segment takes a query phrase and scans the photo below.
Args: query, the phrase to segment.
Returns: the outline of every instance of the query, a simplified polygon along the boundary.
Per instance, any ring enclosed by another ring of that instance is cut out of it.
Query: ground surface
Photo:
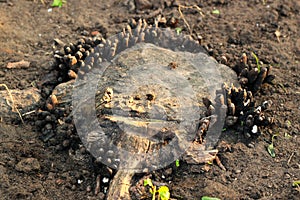
[[[53,39],[57,38],[66,43],[74,42],[83,35],[97,30],[106,38],[122,30],[129,18],[143,17],[150,21],[160,13],[168,19],[172,17],[179,20],[177,26],[182,28],[185,33],[190,33],[178,11],[178,5],[198,5],[202,10],[202,15],[195,9],[181,9],[193,35],[202,37],[202,44],[211,48],[210,54],[221,62],[224,55],[227,59],[227,65],[233,66],[244,52],[251,57],[251,52],[255,52],[263,63],[274,66],[273,74],[277,76],[274,83],[261,91],[256,98],[259,103],[270,98],[274,103],[270,112],[275,118],[275,125],[264,131],[262,135],[254,142],[254,146],[248,147],[242,136],[228,133],[222,137],[223,147],[229,145],[230,149],[222,148],[219,157],[227,170],[224,171],[214,164],[208,172],[203,172],[202,166],[193,166],[182,163],[180,167],[173,170],[168,183],[172,197],[178,199],[199,199],[204,195],[228,199],[299,199],[300,194],[299,189],[292,187],[292,182],[300,179],[300,125],[299,121],[300,113],[300,63],[300,4],[299,0],[281,1],[233,1],[225,0],[203,1],[154,1],[149,8],[139,3],[135,5],[133,0],[124,1],[106,0],[108,1],[74,0],[67,0],[67,4],[60,8],[54,8],[49,13],[50,1],[43,5],[40,1],[20,0],[0,1],[0,83],[6,84],[10,89],[25,89],[39,82],[50,69],[55,44]],[[0,199],[101,199],[105,195],[101,192],[94,195],[96,175],[104,176],[90,162],[88,157],[79,158],[67,151],[58,151],[39,140],[39,132],[34,131],[33,123],[28,116],[24,126],[13,118],[0,121]],[[6,69],[8,63],[22,60],[31,61],[30,67],[26,69]],[[267,152],[266,147],[275,133],[279,134],[274,141],[276,157],[272,158]],[[219,15],[211,13],[216,9],[220,11]],[[155,173],[169,173],[169,170]],[[77,180],[84,180],[80,184]]]

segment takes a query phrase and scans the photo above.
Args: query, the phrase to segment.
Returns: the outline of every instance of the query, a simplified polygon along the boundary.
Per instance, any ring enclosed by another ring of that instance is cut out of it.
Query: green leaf
[[[149,185],[151,187],[153,187],[152,180],[149,178],[148,178],[144,180],[144,186],[148,186]]]
[[[275,156],[275,151],[273,143],[269,144],[271,145],[268,145],[267,149],[269,153],[271,156],[272,157],[274,158]]]
[[[212,197],[204,196],[200,199],[203,200],[221,200],[218,198]]]
[[[274,143],[274,138],[278,136],[280,134],[278,133],[277,133],[273,135],[271,139],[271,143],[272,144],[268,145],[267,149],[269,153],[271,156],[272,157],[274,158],[275,156],[275,151],[273,143]]]
[[[176,167],[179,167],[180,165],[179,161],[180,162],[178,159],[176,159],[175,164]]]
[[[62,7],[62,5],[67,1],[63,0],[53,0],[53,2],[51,6],[54,7],[60,7],[58,8]]]
[[[216,9],[212,11],[212,15],[213,14],[219,15],[220,13],[221,12],[217,9]]]
[[[300,180],[298,180],[296,181],[293,182],[293,187],[300,187]]]
[[[170,195],[169,188],[166,186],[161,186],[158,191],[160,199],[163,200],[169,200],[170,199]]]
[[[259,59],[258,58],[254,52],[251,53],[254,58],[255,58],[258,70],[258,73],[260,73],[261,69],[261,67],[259,63]]]

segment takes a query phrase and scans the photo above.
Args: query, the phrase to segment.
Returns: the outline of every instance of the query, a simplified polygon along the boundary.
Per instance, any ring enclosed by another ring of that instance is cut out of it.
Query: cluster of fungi
[[[126,27],[113,41],[102,38],[100,34],[89,37],[84,37],[80,39],[75,43],[71,43],[63,47],[63,51],[54,51],[55,62],[53,66],[53,74],[52,85],[47,82],[48,86],[43,88],[44,95],[47,99],[46,103],[42,107],[38,114],[37,126],[42,130],[42,140],[57,146],[58,149],[69,148],[79,148],[80,139],[76,134],[76,129],[70,114],[72,110],[71,102],[65,102],[57,95],[51,93],[55,86],[73,79],[84,77],[84,74],[91,70],[95,63],[101,63],[103,58],[111,59],[117,54],[125,49],[130,47],[141,41],[150,42],[152,37],[160,34],[160,29],[157,22],[152,26],[147,24],[145,20],[140,20]],[[272,124],[272,118],[265,115],[265,111],[271,106],[272,101],[266,101],[259,105],[255,105],[255,95],[263,84],[271,82],[274,78],[270,73],[272,67],[261,67],[250,65],[246,55],[244,53],[234,68],[241,86],[239,87],[224,84],[216,93],[216,99],[212,101],[208,99],[203,99],[203,103],[207,107],[206,116],[200,120],[198,133],[195,139],[201,142],[210,124],[210,116],[226,107],[225,113],[226,117],[224,126],[229,128],[231,127],[246,135],[247,137],[258,136],[260,131],[260,127]],[[190,36],[180,38],[181,41],[176,41],[173,45],[180,44],[189,46],[196,51],[203,48]]]
[[[55,87],[60,84],[64,84],[77,78],[84,79],[84,75],[92,69],[94,65],[111,59],[116,55],[140,42],[157,43],[163,47],[166,41],[161,40],[152,41],[153,37],[159,36],[162,32],[158,26],[157,20],[154,25],[148,25],[145,20],[134,21],[134,22],[111,40],[112,39],[105,40],[100,34],[81,38],[75,43],[71,43],[63,47],[63,50],[54,52],[55,61],[53,65],[53,70],[47,81],[44,81],[42,85],[42,94],[46,100],[40,109],[37,116],[36,125],[42,131],[41,139],[58,150],[67,149],[78,149],[82,152],[86,152],[77,134],[72,115],[71,88],[66,87],[60,91],[53,92]],[[216,91],[216,95],[214,100],[203,98],[203,103],[207,110],[199,115],[199,126],[194,141],[199,144],[203,143],[208,128],[213,125],[211,118],[214,114],[225,119],[224,128],[233,129],[249,138],[256,138],[260,133],[261,127],[268,126],[273,123],[272,117],[267,116],[265,111],[272,105],[272,101],[264,101],[260,105],[256,105],[255,96],[259,91],[261,86],[266,83],[271,83],[274,77],[271,73],[271,66],[267,67],[253,65],[248,59],[246,54],[243,54],[240,59],[233,68],[237,75],[240,86],[228,85],[224,83],[221,88]],[[189,46],[189,49],[195,52],[203,52],[204,49],[190,36],[183,37],[174,37],[172,42],[172,38],[167,41],[169,49],[182,50],[180,46]],[[169,67],[174,70],[178,67],[176,63],[170,63]],[[177,35],[174,30],[174,35]]]

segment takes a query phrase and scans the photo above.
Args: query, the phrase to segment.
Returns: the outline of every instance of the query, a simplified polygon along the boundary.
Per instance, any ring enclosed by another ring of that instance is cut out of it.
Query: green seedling
[[[271,156],[272,157],[274,158],[275,156],[275,150],[273,142],[274,142],[274,137],[278,136],[278,134],[274,134],[272,137],[271,142],[270,146],[269,144],[267,148],[268,152]]]
[[[179,161],[180,163],[179,159],[176,159],[175,164],[176,167],[179,167],[180,165]]]
[[[296,180],[298,181],[294,181],[292,185],[294,186],[292,187],[300,187],[300,180]]]
[[[285,132],[284,137],[287,138],[291,138],[292,136]]]
[[[220,11],[217,9],[216,9],[212,11],[212,14],[220,15]]]
[[[260,73],[261,69],[261,67],[259,63],[259,60],[257,56],[253,51],[252,53],[251,53],[254,58],[255,58],[258,70],[258,73]]]
[[[53,0],[53,2],[51,6],[54,7],[59,7],[59,8],[63,6],[64,3],[65,5],[66,1],[67,0]]]
[[[221,200],[218,198],[212,197],[204,196],[200,199],[203,200]]]
[[[293,188],[294,186],[296,190],[300,192],[300,180],[295,181],[293,183]]]
[[[144,180],[144,186],[150,186],[149,192],[152,194],[152,200],[155,200],[156,198],[157,193],[158,195],[158,200],[168,200],[170,199],[170,195],[169,188],[166,186],[162,186],[157,190],[155,185],[153,185],[152,180],[149,178],[148,178]]]
[[[180,27],[176,27],[178,28],[175,28],[177,35],[180,35],[181,31],[182,33],[182,28]]]
[[[159,198],[158,199],[164,200],[168,200],[170,199],[170,195],[169,188],[166,186],[161,186],[158,191],[159,194]]]
[[[150,186],[149,192],[152,194],[152,200],[155,200],[156,188],[156,186],[154,186],[151,179],[149,178],[148,178],[144,180],[144,186]]]
[[[227,130],[226,128],[223,128],[222,131],[223,132]]]

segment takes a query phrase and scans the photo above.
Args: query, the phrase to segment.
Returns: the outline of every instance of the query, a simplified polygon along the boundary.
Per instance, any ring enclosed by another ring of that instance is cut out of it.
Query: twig
[[[36,112],[37,111],[34,110],[27,112],[21,115],[24,116],[29,115]]]
[[[191,6],[187,6],[179,5],[178,7],[178,11],[179,13],[181,18],[182,18],[190,33],[191,34],[192,34],[192,30],[191,30],[190,26],[186,20],[181,10],[181,8],[188,9],[194,9],[198,10],[198,11],[203,18],[204,16],[204,14],[202,12],[201,8],[200,8],[196,5]]]
[[[287,162],[287,164],[288,166],[290,162],[295,153],[294,151],[289,158]]]
[[[101,178],[99,174],[96,178],[96,185],[94,194],[97,195],[100,191],[100,180],[101,182],[100,178]]]
[[[17,108],[14,101],[13,97],[10,90],[9,89],[6,84],[0,84],[0,88],[1,86],[4,87],[6,89],[9,95],[10,101],[11,99],[12,104],[10,104],[8,100],[6,100],[7,104],[11,107],[13,112],[17,112],[23,124],[25,124],[21,115],[21,114]]]

